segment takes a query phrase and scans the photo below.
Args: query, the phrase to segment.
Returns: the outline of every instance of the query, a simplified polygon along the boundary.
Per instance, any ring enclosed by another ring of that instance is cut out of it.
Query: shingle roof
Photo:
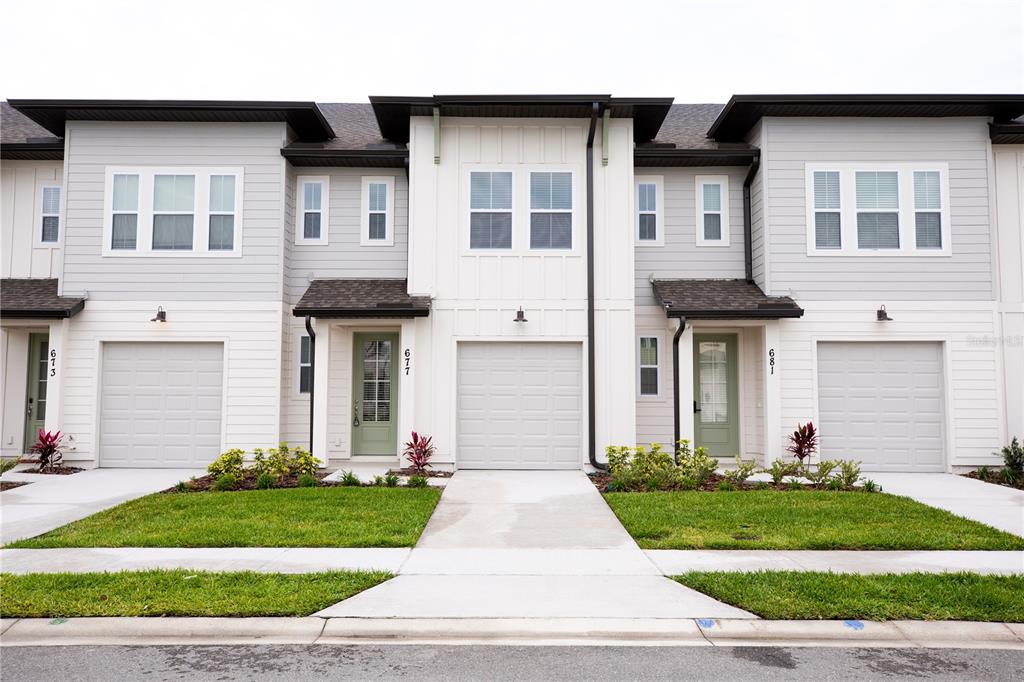
[[[724,104],[704,103],[706,104],[673,104],[653,143],[658,144],[670,143],[681,149],[720,149],[719,143],[706,137],[707,131],[724,108]]]
[[[324,149],[365,149],[396,148],[395,144],[383,138],[379,129],[376,117],[371,104],[367,103],[317,103],[319,108],[334,130],[336,137],[323,143]]]
[[[425,296],[410,296],[407,292],[407,279],[319,279],[312,282],[292,312],[295,316],[332,317],[354,317],[387,318],[428,316],[430,309],[430,298]]]
[[[6,278],[0,280],[0,317],[9,318],[45,318],[56,319],[73,317],[83,309],[85,301],[81,298],[61,297],[57,295],[58,279],[18,279]]]
[[[755,284],[742,280],[675,279],[654,280],[652,284],[655,295],[669,316],[681,316],[691,319],[738,319],[742,318],[771,319],[803,316],[803,311],[791,297],[769,297]]]
[[[0,142],[5,143],[46,142],[55,142],[63,139],[55,136],[15,109],[5,101],[0,103]]]

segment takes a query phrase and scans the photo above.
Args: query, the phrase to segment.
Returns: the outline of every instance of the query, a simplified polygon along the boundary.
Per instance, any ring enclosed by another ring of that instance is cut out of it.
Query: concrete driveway
[[[30,484],[0,493],[0,540],[4,544],[20,539],[32,537],[137,497],[168,488],[176,483],[206,473],[197,469],[92,469],[69,475],[43,475],[12,471],[3,476],[3,481],[30,481]]]
[[[943,473],[871,473],[865,475],[881,485],[885,493],[906,496],[922,503],[949,511],[959,516],[977,521],[1004,531],[1024,536],[1024,492],[1003,486],[984,482],[953,474]]]

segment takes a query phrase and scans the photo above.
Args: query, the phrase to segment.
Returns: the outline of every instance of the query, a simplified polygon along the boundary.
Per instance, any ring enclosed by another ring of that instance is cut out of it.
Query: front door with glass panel
[[[739,434],[737,336],[733,334],[694,334],[694,407],[695,445],[705,447],[712,457],[736,457],[739,453]]]
[[[28,381],[27,388],[25,433],[24,438],[24,451],[28,452],[37,439],[39,430],[44,428],[45,424],[48,370],[48,334],[30,334],[29,341]]]
[[[380,333],[355,333],[354,337],[353,356],[352,451],[352,455],[397,455],[397,381],[393,370],[398,367],[398,334]]]

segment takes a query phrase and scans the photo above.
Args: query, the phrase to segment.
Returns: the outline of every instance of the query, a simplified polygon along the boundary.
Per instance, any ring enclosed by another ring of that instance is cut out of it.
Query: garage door
[[[583,384],[582,380],[580,344],[560,343],[460,343],[458,347],[457,465],[461,468],[496,469],[575,469],[581,466]]]
[[[214,459],[220,451],[223,362],[223,345],[211,343],[104,343],[103,348],[100,436],[100,465],[110,467],[161,467],[204,466]]]
[[[941,344],[937,343],[850,343],[820,342],[818,346],[818,366],[820,450],[824,458],[861,460],[865,471],[944,471],[944,418]]]

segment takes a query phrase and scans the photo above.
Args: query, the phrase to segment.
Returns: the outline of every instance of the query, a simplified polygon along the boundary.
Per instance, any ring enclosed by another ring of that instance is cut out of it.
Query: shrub
[[[386,487],[393,488],[398,486],[400,479],[398,475],[388,473],[384,478],[384,483]]]
[[[189,491],[189,486],[183,481],[179,481],[175,486],[175,491],[179,493],[183,493]]]
[[[803,473],[804,477],[817,487],[821,487],[825,484],[839,464],[839,462],[832,460],[821,460],[812,472],[809,467]]]
[[[798,491],[803,490],[804,486],[797,478],[790,478],[786,484],[787,489],[793,491]]]
[[[863,490],[868,493],[881,492],[882,488],[877,483],[870,479],[866,479],[863,483]]]
[[[748,462],[743,462],[737,455],[736,462],[736,468],[731,470],[726,470],[723,474],[724,480],[734,487],[741,487],[747,480],[757,469],[756,463],[752,461]]]
[[[720,480],[717,486],[717,491],[735,491],[735,486],[730,481],[726,480]]]
[[[277,479],[271,474],[265,471],[257,474],[255,482],[256,489],[268,489],[272,488]]]
[[[405,443],[405,447],[403,454],[408,460],[412,469],[419,473],[425,473],[426,469],[430,467],[430,461],[436,449],[432,443],[432,437],[426,436],[421,436],[415,431],[413,431],[411,441]]]
[[[372,485],[376,487],[385,487],[385,481],[384,476],[376,475],[372,481]]]
[[[300,488],[318,487],[320,481],[313,475],[304,473],[304,474],[299,475],[297,483]]]
[[[611,446],[606,449],[609,463],[609,471],[615,490],[661,490],[674,488],[678,480],[679,471],[671,455],[663,450],[659,444],[654,443],[649,450],[641,446],[634,448],[623,446]]]
[[[50,432],[39,429],[37,440],[30,451],[37,456],[39,460],[39,471],[49,470],[51,471],[58,467],[62,466],[62,456],[64,447],[62,443],[63,437],[62,432]]]
[[[292,452],[289,461],[289,470],[292,475],[300,477],[304,475],[314,477],[318,470],[322,462],[308,451],[300,446],[295,448]]]
[[[800,471],[800,463],[797,461],[792,461],[774,460],[770,467],[762,469],[762,473],[766,473],[770,475],[773,483],[777,485],[781,484],[786,477],[796,476]]]
[[[860,480],[861,468],[859,461],[849,460],[838,460],[838,471],[833,479],[840,482],[842,489],[848,489],[853,488],[856,483]]]
[[[255,448],[253,451],[253,460],[250,467],[257,477],[263,474],[270,474],[270,469],[267,454],[262,448]]]
[[[1019,442],[1017,437],[1014,437],[1008,445],[1002,448],[1001,452],[1004,462],[1004,479],[1010,482],[1024,480],[1024,447]],[[1010,472],[1008,477],[1005,472]]]
[[[424,476],[418,475],[414,475],[409,477],[406,485],[411,488],[423,488],[427,487],[428,483],[428,478]]]
[[[677,445],[678,466],[680,471],[679,476],[685,483],[693,488],[700,488],[711,478],[718,466],[718,460],[708,456],[706,448],[702,446],[698,447],[691,454],[688,441],[682,439]]]
[[[361,486],[362,483],[357,475],[351,471],[343,471],[340,481],[341,485],[346,486]]]
[[[805,466],[816,451],[818,444],[818,435],[813,423],[809,421],[806,425],[798,425],[796,431],[789,436],[790,445],[787,447],[787,451],[794,455],[800,463],[801,468]]]
[[[978,478],[983,481],[987,481],[991,477],[991,473],[990,469],[986,466],[982,466],[976,470],[976,474]]]
[[[238,477],[231,473],[225,473],[218,476],[215,482],[214,488],[218,491],[229,491],[235,489],[238,484]]]
[[[207,472],[218,480],[223,476],[228,474],[234,476],[236,480],[242,476],[243,466],[245,451],[235,448],[225,452],[207,466]]]
[[[19,462],[19,458],[11,458],[9,459],[0,459],[0,475],[1,475],[14,468]]]
[[[279,479],[291,473],[291,462],[289,449],[287,443],[282,443],[276,448],[272,448],[267,451],[267,456],[266,465],[267,470],[275,479]]]
[[[755,484],[754,488],[757,490],[764,490],[771,489],[771,485],[764,481],[760,481]]]
[[[833,491],[842,491],[847,489],[842,480],[839,476],[835,477],[829,478],[825,485],[826,489]]]

